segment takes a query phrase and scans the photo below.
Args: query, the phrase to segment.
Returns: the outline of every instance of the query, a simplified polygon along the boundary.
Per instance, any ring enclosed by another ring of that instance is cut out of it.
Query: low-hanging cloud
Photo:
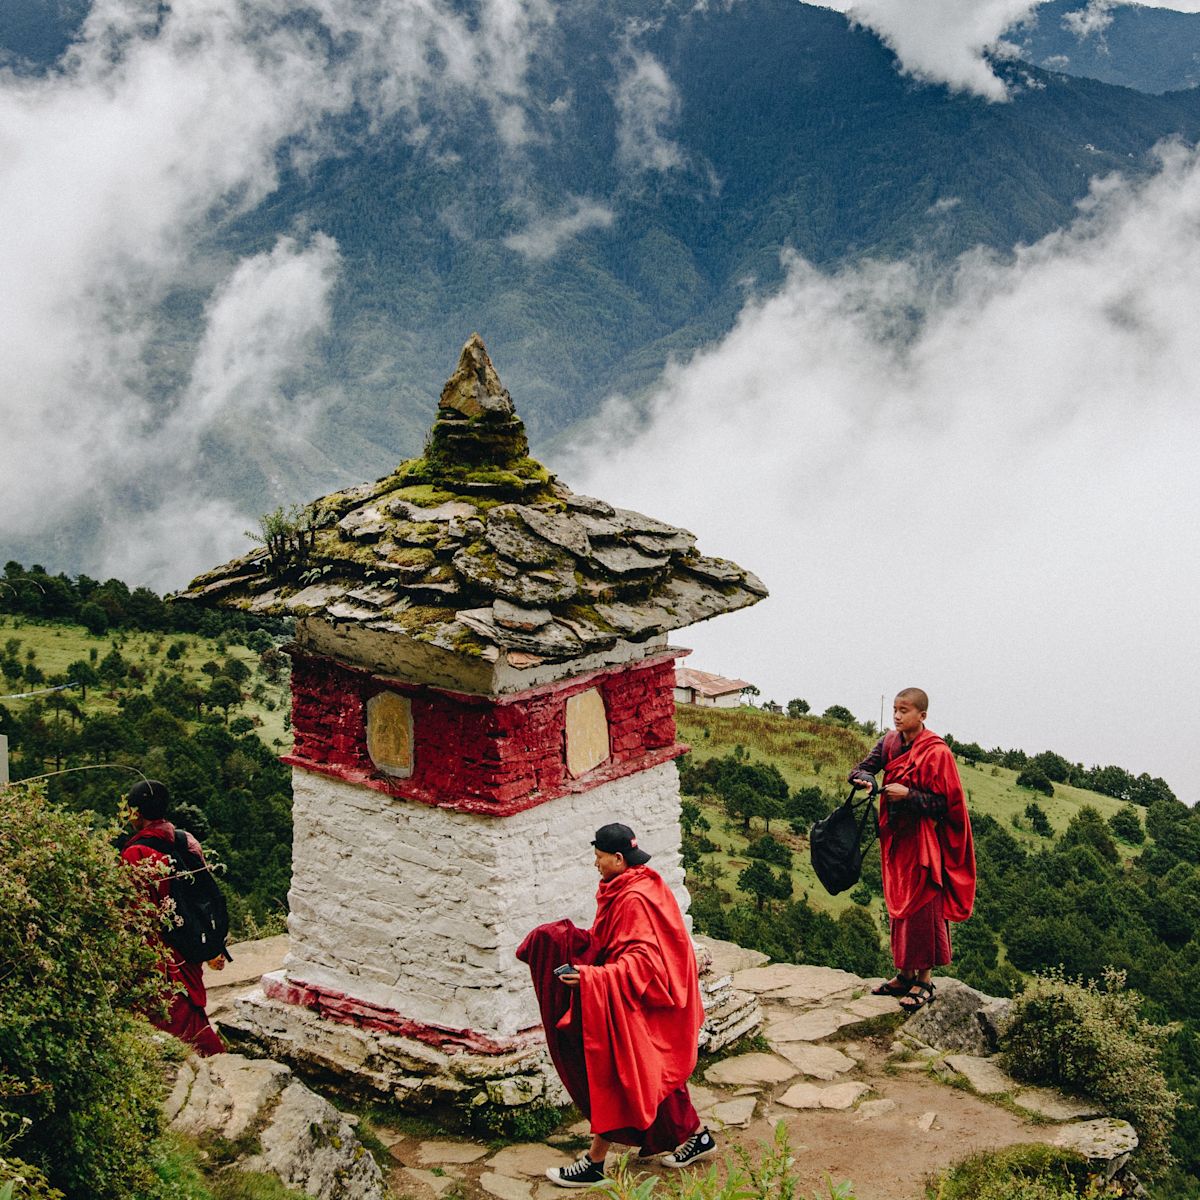
[[[680,101],[677,89],[661,62],[647,51],[630,49],[623,57],[614,97],[617,119],[618,160],[625,166],[636,171],[665,172],[685,165],[684,153],[670,135],[679,116]]]
[[[994,102],[1008,99],[1008,88],[993,69],[986,55],[1000,48],[1005,32],[1030,15],[1044,0],[904,0],[822,0],[822,5],[847,14],[853,22],[873,30],[897,56],[902,71],[920,80],[948,85],[951,89],[976,94]]]
[[[179,554],[168,573],[138,574],[134,581],[177,586],[183,573],[207,563],[205,513],[226,522],[217,496],[168,497],[160,481],[186,482],[190,450],[223,421],[275,421],[291,432],[311,401],[285,385],[288,367],[299,364],[328,323],[328,296],[337,268],[336,246],[318,232],[238,263],[211,259],[202,248],[215,223],[254,206],[275,187],[284,156],[303,166],[334,150],[328,123],[353,108],[377,122],[401,116],[417,131],[431,113],[473,103],[488,112],[501,144],[517,149],[529,139],[526,71],[554,17],[547,0],[374,0],[312,0],[301,8],[285,0],[216,0],[163,7],[140,0],[94,0],[80,35],[59,64],[43,74],[0,72],[0,365],[0,541],[23,543],[91,514],[101,527],[83,568],[113,570],[113,543],[168,502],[194,514],[192,554]],[[179,289],[211,294],[194,362],[152,363],[164,298]],[[234,550],[244,518],[225,525],[223,552]]]
[[[1009,57],[1013,50],[1004,35],[1036,12],[1048,0],[814,0],[820,5],[846,14],[854,23],[870,29],[895,53],[901,70],[914,78],[999,102],[1009,99],[1010,89],[993,68],[992,59]],[[1113,9],[1121,6],[1121,0],[1082,0],[1079,8],[1064,15],[1064,25],[1079,37],[1101,34],[1113,21]],[[1188,13],[1200,12],[1200,0],[1137,0],[1142,6],[1167,8]]]
[[[646,418],[614,405],[609,444],[587,449],[567,478],[576,486],[691,527],[709,553],[724,554],[759,572],[773,592],[768,602],[690,632],[699,667],[750,679],[780,702],[802,695],[818,710],[838,702],[867,719],[901,686],[923,686],[933,695],[935,729],[1163,775],[1190,801],[1200,759],[1190,734],[1192,687],[1199,672],[1200,494],[1194,484],[1200,443],[1200,359],[1195,352],[1194,314],[1200,310],[1200,156],[1172,147],[1150,182],[1099,181],[1074,225],[1007,259],[969,254],[948,274],[915,263],[869,264],[830,277],[795,259],[782,291],[748,306],[723,343],[668,371]]]
[[[553,257],[565,243],[592,229],[607,228],[612,225],[615,215],[611,207],[599,202],[578,197],[573,200],[567,212],[539,217],[524,229],[505,238],[503,244],[510,249],[533,261],[542,261]]]

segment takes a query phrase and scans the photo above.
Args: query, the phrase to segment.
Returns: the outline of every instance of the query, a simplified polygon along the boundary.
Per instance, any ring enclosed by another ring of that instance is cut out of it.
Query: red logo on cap
[[[636,848],[638,843],[636,837],[630,838],[630,844],[631,848]]]

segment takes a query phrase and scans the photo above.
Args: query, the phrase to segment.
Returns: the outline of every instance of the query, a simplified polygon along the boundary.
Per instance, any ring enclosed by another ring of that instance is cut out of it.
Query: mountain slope
[[[1039,7],[1022,25],[1008,35],[1025,59],[1046,69],[1156,93],[1195,87],[1200,81],[1200,14],[1134,4],[1120,4],[1110,9],[1090,25],[1079,24],[1087,6],[1080,0],[1053,0]]]
[[[254,209],[217,223],[161,309],[145,372],[155,402],[182,403],[212,289],[244,256],[270,250],[281,236],[322,231],[335,239],[342,259],[330,331],[315,362],[291,388],[319,401],[315,425],[284,440],[268,423],[211,430],[195,461],[196,479],[250,514],[382,474],[419,448],[441,385],[470,331],[482,333],[541,453],[615,391],[637,396],[652,384],[670,355],[684,356],[728,332],[748,293],[770,289],[782,278],[781,254],[792,249],[827,271],[870,257],[915,254],[944,260],[978,244],[1003,253],[1064,225],[1095,175],[1153,170],[1152,148],[1161,138],[1200,138],[1200,91],[1153,96],[1011,63],[1001,66],[1013,88],[1011,103],[993,103],[907,80],[879,39],[833,12],[784,0],[749,0],[725,6],[657,6],[629,1],[558,6],[556,29],[531,71],[530,137],[517,147],[501,145],[479,101],[461,98],[423,127],[371,124],[362,113],[328,128],[324,156],[295,165],[281,148],[279,186]],[[30,10],[58,16],[42,29],[10,19],[0,27],[11,48],[45,69],[83,11],[79,1],[30,0]],[[57,530],[54,545],[9,545],[9,554],[74,570],[92,532],[86,518]],[[642,76],[658,82],[648,96],[628,91]]]

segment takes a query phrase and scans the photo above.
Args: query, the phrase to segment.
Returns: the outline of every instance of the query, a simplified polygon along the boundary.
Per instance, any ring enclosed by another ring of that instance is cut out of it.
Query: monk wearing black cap
[[[591,1120],[592,1146],[572,1166],[548,1170],[550,1180],[563,1187],[588,1187],[603,1183],[605,1154],[612,1141],[640,1147],[643,1157],[658,1154],[663,1166],[684,1167],[716,1152],[716,1144],[691,1103],[686,1084],[696,1064],[698,1036],[704,1017],[694,950],[675,897],[657,872],[645,865],[650,859],[628,826],[616,822],[599,828],[592,843],[600,879],[595,922],[587,932],[564,920],[535,928],[516,952],[530,966],[552,1060],[576,1106]]]
[[[224,1043],[209,1021],[206,1011],[207,994],[203,976],[203,962],[190,963],[163,942],[163,969],[172,985],[168,997],[169,1008],[166,1018],[150,1016],[151,1023],[187,1043],[201,1056],[211,1056],[225,1052]],[[166,817],[169,801],[168,789],[159,781],[143,780],[134,785],[127,798],[134,831],[123,843],[121,858],[131,864],[146,862],[171,864],[160,846],[174,842],[176,828]],[[161,907],[165,905],[169,894],[167,881],[164,876],[151,883],[154,901]],[[188,847],[207,869],[199,842],[189,832],[183,831]],[[208,964],[218,970],[224,967],[224,957],[218,956]]]

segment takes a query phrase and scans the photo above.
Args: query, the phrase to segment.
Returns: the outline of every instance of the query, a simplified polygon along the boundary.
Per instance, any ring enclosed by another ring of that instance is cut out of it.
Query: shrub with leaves
[[[1102,1177],[1089,1175],[1086,1160],[1074,1153],[1042,1145],[1013,1146],[999,1152],[984,1152],[973,1155],[941,1175],[931,1196],[936,1200],[1092,1200],[1110,1194]]]
[[[116,829],[93,832],[84,816],[54,809],[36,787],[13,785],[3,790],[0,805],[0,1114],[30,1121],[13,1152],[44,1172],[50,1184],[69,1195],[101,1200],[155,1193],[148,1152],[160,1130],[162,1080],[150,1027],[133,1013],[161,1004],[162,975],[151,935],[159,919],[109,841]]]
[[[1101,982],[1072,980],[1056,969],[1033,978],[1025,992],[1015,1000],[1002,1041],[1003,1063],[1015,1077],[1031,1082],[1051,1084],[1098,1101],[1110,1115],[1130,1121],[1140,1136],[1139,1161],[1148,1174],[1166,1167],[1172,1161],[1168,1147],[1179,1096],[1168,1087],[1161,1063],[1162,1050],[1168,1030],[1145,1020],[1141,1014],[1142,997],[1125,987],[1125,972],[1107,967]]]

